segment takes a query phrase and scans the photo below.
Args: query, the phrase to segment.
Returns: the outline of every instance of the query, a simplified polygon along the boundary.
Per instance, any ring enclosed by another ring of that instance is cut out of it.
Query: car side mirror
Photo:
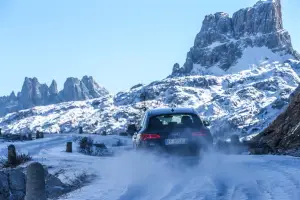
[[[210,122],[206,120],[203,121],[204,126],[210,126]]]

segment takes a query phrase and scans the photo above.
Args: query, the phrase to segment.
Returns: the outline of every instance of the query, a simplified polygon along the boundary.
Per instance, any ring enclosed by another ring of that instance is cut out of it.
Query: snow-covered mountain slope
[[[228,135],[235,133],[242,135],[247,135],[257,133],[265,127],[285,108],[288,103],[290,94],[295,90],[299,83],[299,77],[292,68],[290,64],[283,64],[276,62],[263,61],[259,66],[253,65],[251,69],[241,71],[238,73],[219,76],[206,75],[202,76],[189,76],[173,78],[168,78],[164,80],[155,82],[147,86],[136,88],[127,92],[119,93],[115,98],[115,105],[122,106],[129,105],[133,105],[140,100],[139,97],[142,93],[146,94],[148,103],[153,105],[148,107],[167,106],[175,105],[179,107],[182,106],[195,107],[202,117],[212,121],[211,131],[217,136]]]
[[[204,76],[192,76],[168,78],[161,81],[157,81],[145,86],[139,86],[125,92],[121,92],[114,96],[85,101],[70,102],[53,105],[37,107],[9,114],[0,119],[0,125],[4,132],[15,133],[24,133],[39,130],[52,133],[65,132],[69,132],[77,130],[78,126],[82,126],[85,131],[100,133],[105,130],[109,133],[119,133],[125,131],[127,124],[131,121],[138,122],[142,114],[141,108],[144,104],[141,100],[141,94],[145,94],[146,98],[145,102],[148,108],[161,107],[168,107],[174,105],[178,107],[187,106],[196,108],[202,117],[211,120],[212,124],[211,128],[213,133],[218,136],[229,135],[235,133],[246,135],[255,133],[268,125],[285,108],[289,101],[289,96],[297,87],[300,82],[299,78],[289,63],[281,64],[277,62],[271,62],[266,60],[258,66],[253,65],[251,69],[241,71],[238,73],[219,76],[206,75]]]

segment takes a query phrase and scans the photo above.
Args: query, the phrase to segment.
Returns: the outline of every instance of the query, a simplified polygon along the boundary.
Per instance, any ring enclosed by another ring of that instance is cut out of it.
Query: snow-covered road
[[[71,135],[64,135],[62,136],[54,136],[47,138],[24,143],[16,143],[17,149],[22,152],[28,152],[34,155],[34,159],[50,166],[50,172],[55,172],[62,169],[65,171],[63,176],[71,176],[75,173],[87,172],[94,174],[94,179],[92,183],[76,191],[61,199],[77,200],[136,200],[174,200],[189,199],[212,200],[300,200],[300,160],[296,158],[281,156],[222,155],[214,153],[205,156],[198,164],[189,166],[181,164],[180,160],[163,159],[153,155],[143,155],[139,153],[122,151],[114,157],[93,157],[80,154],[76,152],[70,153],[65,152],[65,142],[73,140]],[[108,142],[113,140],[114,136],[93,136],[99,140]],[[2,156],[6,150],[7,143],[0,143],[0,150]]]

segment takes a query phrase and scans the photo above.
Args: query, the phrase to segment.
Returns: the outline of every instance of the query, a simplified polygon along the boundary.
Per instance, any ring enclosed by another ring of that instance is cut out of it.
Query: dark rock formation
[[[26,187],[25,189],[26,181],[26,177],[24,173],[20,170],[18,169],[16,170],[11,170],[9,174],[9,180],[10,188],[12,195],[12,199],[21,200],[23,200],[25,196]]]
[[[67,187],[60,179],[53,175],[48,173],[45,180],[45,186],[46,196],[51,199],[56,199],[61,195],[67,192]]]
[[[2,200],[2,199],[4,200],[9,199],[10,193],[9,195],[10,190],[9,185],[8,174],[2,171],[0,171],[0,199]]]
[[[273,121],[269,127],[268,127],[261,133],[252,140],[258,144],[268,146],[271,148],[274,153],[278,153],[283,152],[290,150],[295,150],[300,149],[300,125],[299,121],[300,117],[300,94],[299,92],[293,96],[289,105],[286,110],[282,113]]]
[[[77,189],[83,186],[84,182],[88,177],[81,176],[76,178],[71,184],[66,184],[61,181],[57,176],[52,174],[48,172],[48,167],[36,162],[34,162],[25,167],[4,169],[0,169],[0,200],[29,200],[40,199],[38,200],[47,199],[58,199],[59,197]]]

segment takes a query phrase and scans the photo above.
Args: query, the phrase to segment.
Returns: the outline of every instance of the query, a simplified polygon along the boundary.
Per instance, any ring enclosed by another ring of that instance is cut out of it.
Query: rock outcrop
[[[88,90],[89,96],[92,98],[98,98],[105,95],[109,94],[109,93],[105,88],[101,86],[94,80],[92,76],[84,76],[81,81],[85,86]]]
[[[14,111],[18,110],[18,99],[14,92],[13,92],[8,96],[6,96],[0,97],[0,116],[6,113],[14,112]]]
[[[62,101],[59,96],[59,93],[57,88],[57,84],[55,80],[53,80],[49,88],[49,95],[48,102],[52,104],[54,104],[58,103]]]
[[[37,78],[28,78],[26,77],[19,96],[19,105],[21,109],[26,109],[32,107],[36,105],[46,105],[48,100],[49,94],[49,89],[47,85],[45,84],[40,84]]]
[[[243,51],[247,48],[259,47],[264,47],[271,50],[274,53],[276,53],[284,59],[292,58],[296,59],[300,58],[299,54],[293,49],[289,33],[283,29],[281,6],[281,0],[267,0],[258,2],[252,7],[242,9],[234,13],[231,18],[227,13],[220,12],[206,16],[202,24],[202,28],[195,38],[194,45],[187,54],[186,60],[183,66],[174,65],[172,75],[170,76],[181,76],[193,74],[198,74],[215,73],[215,71],[227,72],[231,67],[235,65],[245,52]],[[216,68],[209,72],[205,70],[212,67]],[[255,63],[246,63],[250,65]]]
[[[92,76],[84,76],[81,81],[80,79],[72,77],[68,78],[64,84],[64,88],[63,89],[60,93],[60,97],[66,101],[74,101],[91,99],[100,97],[109,94],[109,92],[103,87],[102,87],[96,83]]]
[[[60,95],[65,101],[69,101],[76,100],[74,101],[83,100],[89,99],[89,94],[88,90],[84,84],[78,79],[77,78],[69,77],[71,78],[67,78],[66,82],[64,83],[64,87],[62,91],[61,90]]]
[[[26,190],[26,185],[28,182],[26,175],[26,170],[28,167],[23,168],[0,169],[0,200],[11,200],[9,199],[18,200],[23,200],[29,197],[25,198]],[[48,199],[57,199],[62,195],[67,193],[71,191],[73,186],[65,184],[58,178],[52,174],[48,173],[46,166],[44,166],[45,169],[44,174],[45,180],[44,185],[45,183],[45,190],[44,192]],[[28,198],[31,199],[33,198]]]
[[[10,193],[9,183],[8,174],[2,171],[0,171],[0,199],[2,200],[2,199],[4,200],[9,199],[9,191]]]
[[[274,153],[280,153],[288,151],[296,151],[300,150],[300,120],[299,122],[300,116],[300,92],[299,92],[293,96],[289,105],[286,110],[277,117],[265,130],[255,137],[252,140],[261,145],[267,145],[272,149]]]
[[[17,111],[23,109],[27,109],[36,106],[46,105],[59,103],[69,101],[88,100],[86,99],[98,98],[102,96],[108,95],[109,93],[105,88],[101,86],[90,76],[84,76],[81,80],[72,77],[68,78],[64,84],[63,90],[59,92],[57,88],[57,84],[54,79],[49,87],[45,84],[40,84],[37,78],[30,78],[26,77],[23,84],[21,91],[17,94],[17,97],[13,91],[9,96],[0,97],[0,116],[8,113]]]

